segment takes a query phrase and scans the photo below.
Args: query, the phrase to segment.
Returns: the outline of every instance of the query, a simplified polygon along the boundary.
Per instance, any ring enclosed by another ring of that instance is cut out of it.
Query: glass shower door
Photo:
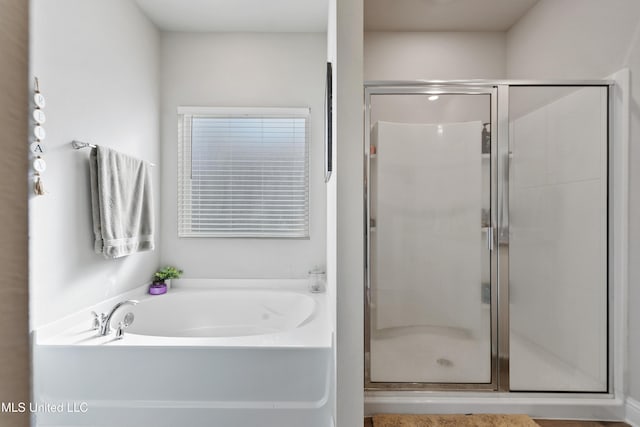
[[[380,384],[397,388],[496,388],[495,291],[496,257],[493,252],[495,222],[492,195],[495,184],[491,154],[496,142],[490,133],[495,122],[495,91],[491,88],[474,90],[442,88],[421,92],[370,88],[368,123],[370,131],[366,149],[368,154],[368,267],[366,343],[366,386],[373,389]]]

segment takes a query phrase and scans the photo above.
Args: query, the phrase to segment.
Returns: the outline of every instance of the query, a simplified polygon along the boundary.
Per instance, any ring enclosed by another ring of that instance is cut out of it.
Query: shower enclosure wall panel
[[[510,390],[575,391],[607,391],[607,134],[607,89],[602,87],[572,88],[567,95],[566,88],[544,87],[516,87],[511,89],[510,97],[521,115],[513,114],[510,123],[509,211],[510,215],[509,277],[510,297]],[[542,94],[547,100],[543,106],[533,101]],[[535,377],[529,374],[532,370],[539,373]]]

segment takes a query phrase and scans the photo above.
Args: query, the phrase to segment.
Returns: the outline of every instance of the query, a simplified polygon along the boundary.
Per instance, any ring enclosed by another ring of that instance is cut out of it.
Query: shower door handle
[[[486,227],[486,239],[487,247],[489,251],[493,251],[494,241],[494,227]]]

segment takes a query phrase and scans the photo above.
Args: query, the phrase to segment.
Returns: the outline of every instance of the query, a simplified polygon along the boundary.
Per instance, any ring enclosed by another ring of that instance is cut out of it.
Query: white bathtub
[[[45,412],[35,414],[35,425],[160,426],[233,426],[324,427],[330,425],[331,412],[329,394],[332,368],[331,333],[325,294],[312,294],[306,291],[306,281],[193,281],[183,280],[176,283],[166,295],[150,296],[141,288],[88,309],[36,331],[34,339],[34,398],[39,403],[86,403],[87,412]],[[135,319],[122,340],[114,340],[114,334],[99,338],[91,328],[91,311],[104,312],[123,299],[140,300],[137,306],[123,306],[113,318],[113,326],[127,312],[134,312]]]
[[[134,307],[128,307],[122,312],[131,311],[137,316],[127,332],[140,335],[172,337],[240,337],[257,335],[276,334],[291,331],[301,326],[312,318],[316,310],[316,301],[309,295],[288,290],[225,289],[207,290],[187,290],[178,288],[167,294],[146,298]]]

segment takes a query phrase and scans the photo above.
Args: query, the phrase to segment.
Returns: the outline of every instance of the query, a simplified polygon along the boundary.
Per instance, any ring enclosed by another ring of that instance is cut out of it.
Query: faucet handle
[[[124,316],[124,317],[122,321],[120,322],[116,331],[116,334],[115,339],[122,339],[124,336],[124,330],[133,323],[134,318],[135,318],[133,313],[129,312]]]
[[[90,312],[93,316],[92,330],[99,330],[106,317],[104,313],[102,313],[99,315],[94,311]]]
[[[125,322],[120,322],[118,327],[116,331],[115,339],[119,340],[124,338],[124,330],[126,327],[124,323]]]

